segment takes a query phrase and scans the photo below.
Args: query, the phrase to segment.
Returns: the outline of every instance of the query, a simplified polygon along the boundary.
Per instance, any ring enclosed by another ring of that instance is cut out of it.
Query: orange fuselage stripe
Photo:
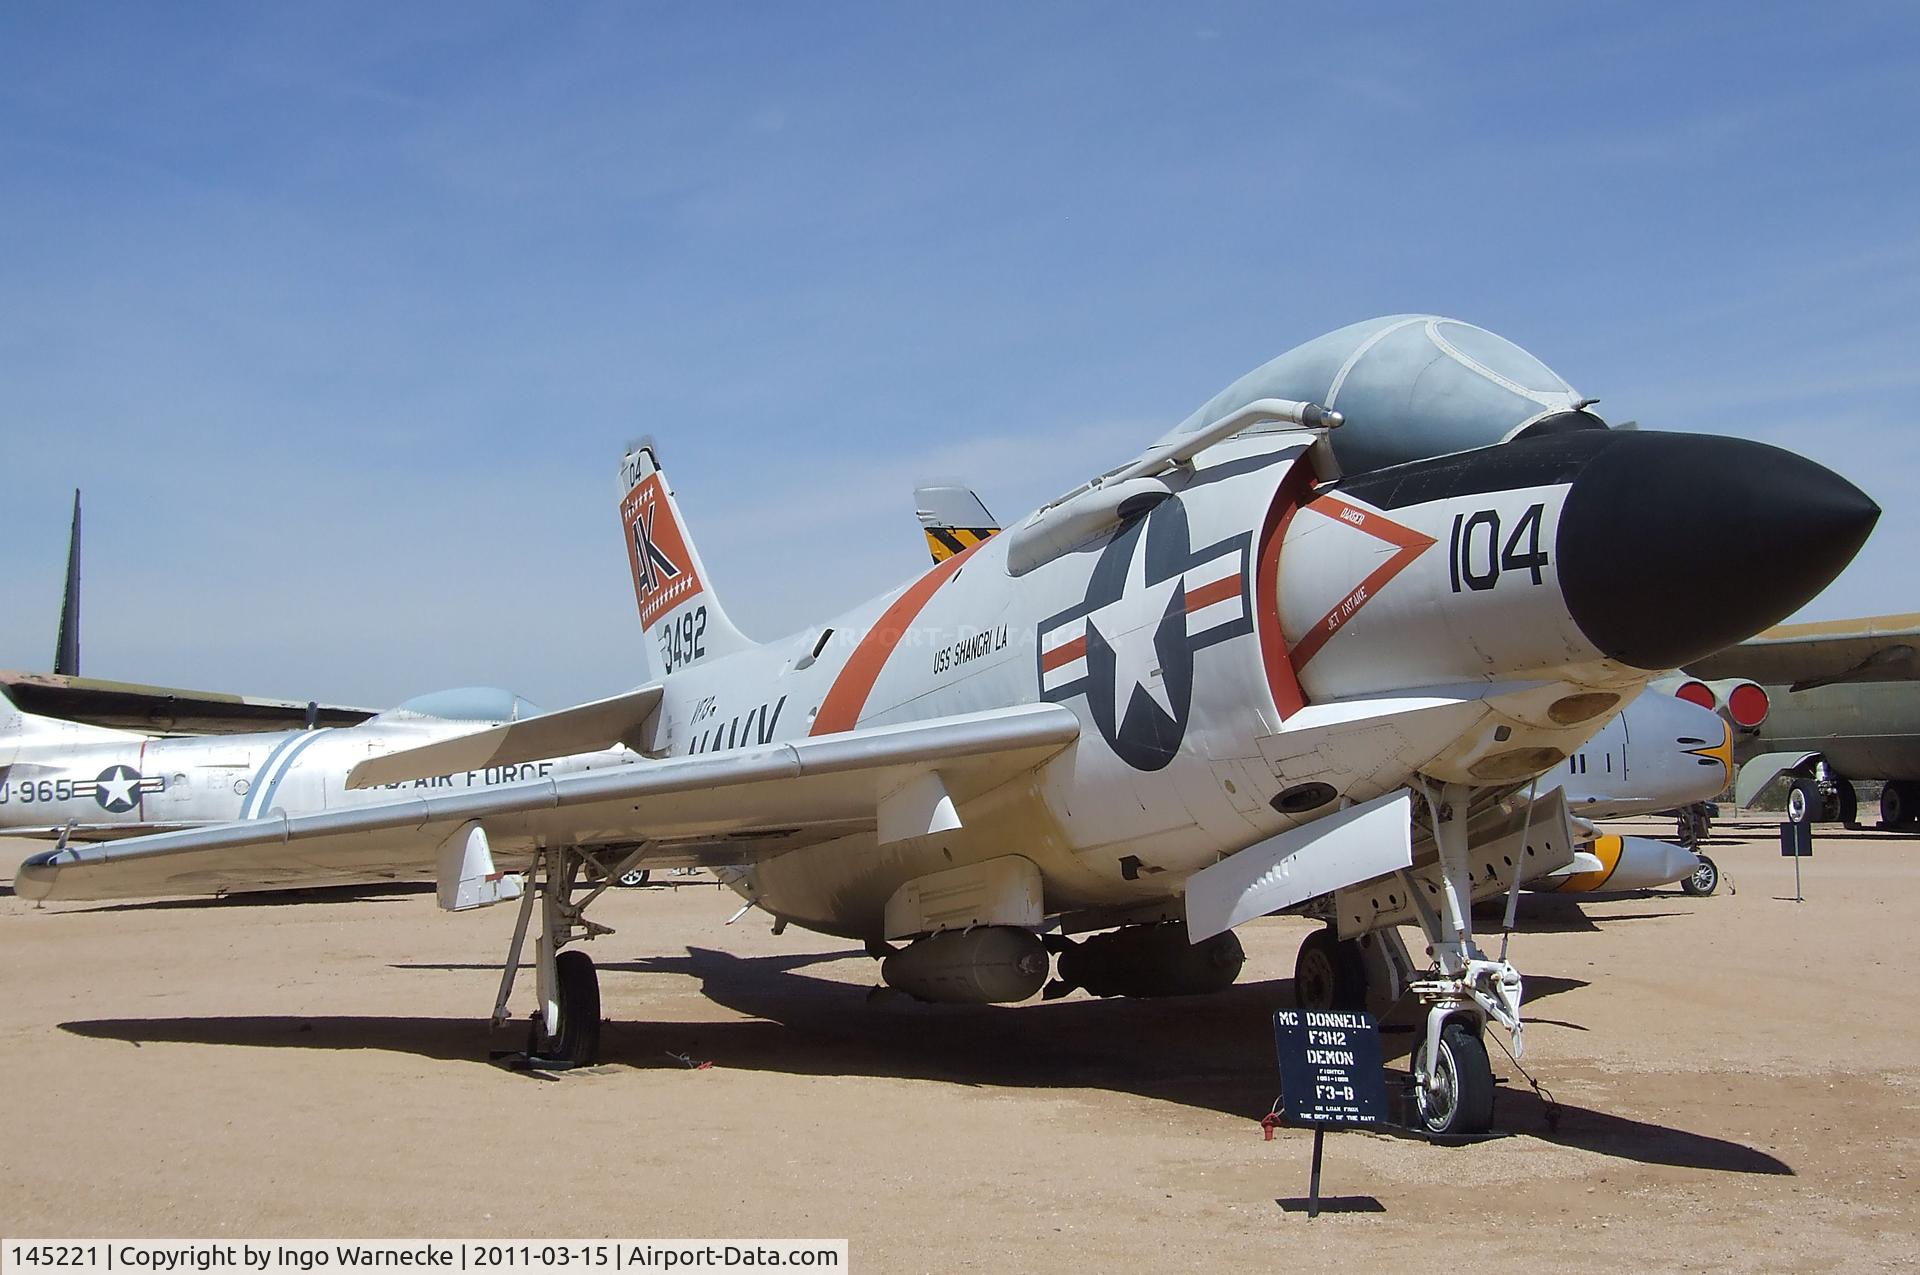
[[[945,560],[914,582],[889,606],[873,627],[869,629],[837,676],[820,707],[809,734],[820,735],[853,729],[885,664],[930,598],[981,546],[977,544]]]
[[[1216,603],[1234,599],[1239,596],[1242,586],[1242,577],[1237,574],[1209,583],[1185,594],[1185,610],[1190,613]]]
[[[1279,560],[1287,530],[1312,484],[1312,470],[1302,455],[1281,482],[1260,535],[1254,584],[1255,622],[1268,684],[1276,709],[1283,721],[1304,706],[1304,698],[1282,629],[1278,604]]]
[[[1087,650],[1087,642],[1084,634],[1049,651],[1042,657],[1042,670],[1051,671],[1083,657]]]

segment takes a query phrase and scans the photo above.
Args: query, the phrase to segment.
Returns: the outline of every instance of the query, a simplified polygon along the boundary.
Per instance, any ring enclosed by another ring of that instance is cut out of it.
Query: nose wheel
[[[1432,1075],[1423,1083],[1414,1084],[1416,1110],[1422,1127],[1430,1135],[1448,1137],[1483,1133],[1491,1126],[1494,1092],[1494,1081],[1489,1057],[1482,1037],[1465,1022],[1457,1019],[1445,1023],[1433,1054]],[[1417,1060],[1427,1052],[1424,1040],[1414,1051]]]

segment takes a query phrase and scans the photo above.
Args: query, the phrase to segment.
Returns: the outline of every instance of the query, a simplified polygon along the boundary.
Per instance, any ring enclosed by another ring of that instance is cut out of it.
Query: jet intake
[[[1097,935],[1063,949],[1057,960],[1058,977],[1046,987],[1046,997],[1051,1000],[1081,988],[1095,996],[1160,997],[1200,995],[1224,990],[1234,983],[1245,962],[1244,949],[1231,930],[1195,944],[1191,943],[1185,922],[1177,920],[1152,924],[1132,925]]]
[[[944,931],[919,940],[885,958],[881,969],[885,983],[922,1001],[967,1004],[1013,1003],[1027,999],[1040,990],[1051,963],[1042,941],[1030,930],[1001,926],[990,926],[966,930]]]

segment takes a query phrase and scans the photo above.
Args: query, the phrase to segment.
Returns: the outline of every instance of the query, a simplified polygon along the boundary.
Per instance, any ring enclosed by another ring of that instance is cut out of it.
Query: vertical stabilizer
[[[734,627],[717,598],[650,442],[644,441],[630,447],[623,458],[621,516],[643,632],[650,638],[663,675],[756,645]]]
[[[930,484],[915,489],[916,514],[922,525],[933,561],[937,564],[996,534],[1001,528],[972,489],[959,484]]]
[[[66,577],[53,672],[58,675],[75,676],[79,675],[79,603],[81,548],[81,494],[77,488],[74,496]]]

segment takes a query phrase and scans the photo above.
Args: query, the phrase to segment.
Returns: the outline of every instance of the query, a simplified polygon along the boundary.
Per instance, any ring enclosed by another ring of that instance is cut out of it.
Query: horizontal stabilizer
[[[618,695],[430,744],[363,760],[349,772],[346,787],[358,789],[602,750],[621,742],[637,749],[641,730],[660,702],[662,686],[654,684]]]

